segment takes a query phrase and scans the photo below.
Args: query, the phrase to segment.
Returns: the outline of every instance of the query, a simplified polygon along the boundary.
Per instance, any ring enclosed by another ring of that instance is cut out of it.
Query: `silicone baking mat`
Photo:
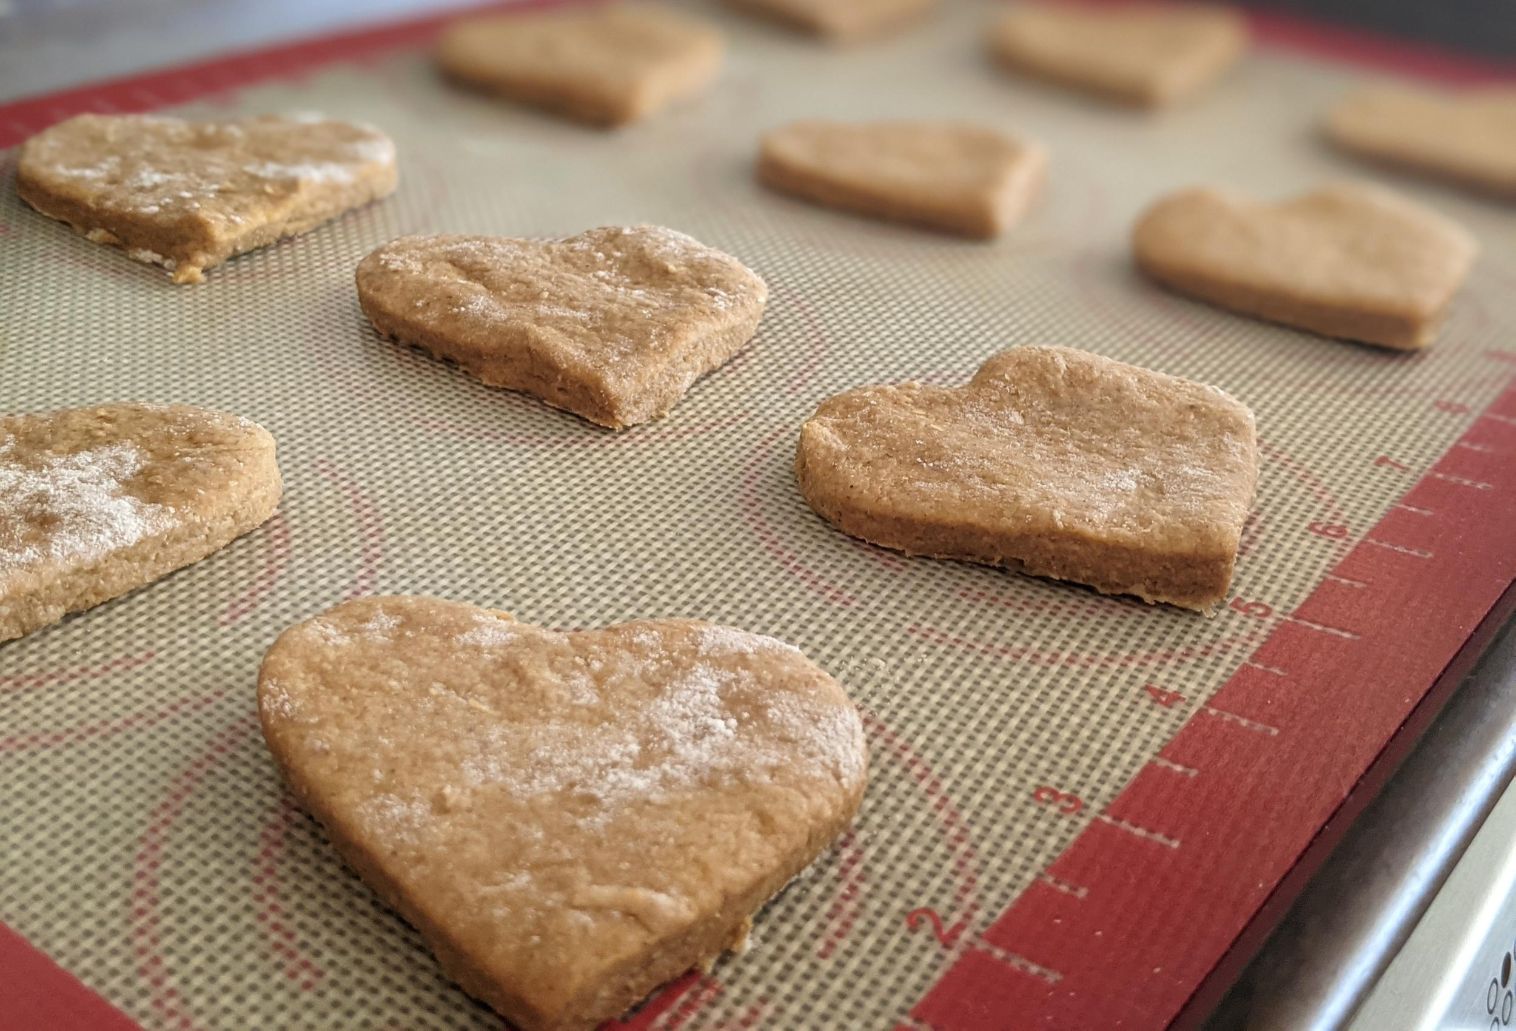
[[[42,953],[144,1027],[488,1028],[499,1021],[441,978],[416,936],[352,876],[282,790],[256,730],[253,682],[261,655],[281,629],[347,597],[374,592],[422,592],[504,608],[534,623],[581,627],[641,616],[703,616],[792,640],[845,683],[866,714],[873,778],[857,827],[761,915],[751,953],[680,981],[628,1020],[636,1028],[1160,1026],[1178,1013],[1516,576],[1516,213],[1409,179],[1394,184],[1473,229],[1484,252],[1434,348],[1402,356],[1271,327],[1172,297],[1140,281],[1128,262],[1127,228],[1161,191],[1210,180],[1276,197],[1339,177],[1377,175],[1325,149],[1312,126],[1343,88],[1376,73],[1282,43],[1366,50],[1355,40],[1264,21],[1264,45],[1201,103],[1157,117],[1110,109],[998,73],[982,56],[979,33],[992,7],[958,2],[901,37],[835,52],[709,7],[732,47],[721,85],[700,101],[619,133],[594,132],[447,87],[427,63],[431,21],[305,44],[0,108],[5,146],[74,111],[182,107],[197,117],[308,110],[375,123],[397,139],[403,182],[395,197],[213,271],[205,285],[187,288],[32,213],[14,197],[14,149],[5,153],[0,201],[0,411],[139,399],[218,406],[259,420],[278,436],[287,494],[273,521],[205,562],[0,651],[0,917],[16,933],[0,936],[0,1017],[102,1026],[104,1009]],[[957,384],[1000,348],[1062,343],[1224,386],[1256,409],[1265,470],[1229,604],[1212,619],[968,565],[903,558],[842,536],[806,509],[790,471],[798,425],[824,396],[863,383],[918,378]],[[631,221],[668,224],[739,256],[768,279],[773,297],[757,340],[657,424],[613,435],[376,337],[358,311],[351,275],[360,256],[395,235],[435,230],[551,236]],[[962,242],[827,212],[763,192],[752,179],[756,133],[797,116],[969,118],[1044,141],[1053,154],[1048,192],[1022,226],[998,244]],[[1392,52],[1402,67],[1461,77],[1461,65]]]

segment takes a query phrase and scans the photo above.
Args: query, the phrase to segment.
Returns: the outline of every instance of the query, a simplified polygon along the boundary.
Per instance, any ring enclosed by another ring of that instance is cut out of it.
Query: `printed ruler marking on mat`
[[[1100,1026],[1162,1027],[1172,1020],[1462,645],[1467,635],[1516,577],[1516,464],[1500,456],[1516,445],[1516,387],[1510,387],[1467,429],[1459,444],[1478,436],[1483,448],[1451,447],[1356,546],[1349,548],[1294,613],[1278,618],[1264,642],[1048,868],[977,936],[996,948],[961,953],[910,1013],[912,1024],[942,1031]],[[1053,985],[1003,960],[1012,954],[1061,975]],[[1268,606],[1252,601],[1231,606],[1238,615],[1265,616]],[[1425,619],[1427,608],[1436,607],[1444,618]],[[1414,596],[1416,605],[1387,603]]]

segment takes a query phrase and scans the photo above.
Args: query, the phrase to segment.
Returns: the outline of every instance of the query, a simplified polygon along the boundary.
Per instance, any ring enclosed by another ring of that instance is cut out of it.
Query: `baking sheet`
[[[258,659],[280,629],[354,594],[416,591],[489,605],[550,626],[588,626],[642,616],[701,616],[786,638],[840,678],[865,711],[875,772],[857,828],[758,920],[754,949],[666,998],[641,1020],[661,1027],[933,1025],[916,1007],[966,946],[1024,893],[1265,641],[1271,624],[1249,602],[1291,613],[1505,389],[1516,310],[1516,217],[1497,205],[1395,177],[1394,185],[1473,229],[1485,252],[1431,351],[1401,356],[1255,323],[1165,295],[1133,274],[1125,242],[1132,217],[1158,193],[1203,181],[1278,197],[1331,178],[1377,175],[1324,149],[1312,121],[1361,71],[1272,50],[1257,53],[1199,105],[1151,118],[1001,75],[981,55],[978,33],[992,6],[964,3],[896,40],[834,52],[708,7],[732,45],[721,86],[701,101],[620,133],[594,132],[448,88],[417,50],[367,55],[186,106],[197,117],[308,110],[375,123],[398,142],[402,180],[399,194],[306,236],[238,259],[187,289],[28,211],[13,195],[14,150],[0,158],[0,410],[17,411],[127,399],[187,402],[240,412],[278,437],[287,495],[276,520],[207,561],[65,624],[0,648],[0,792],[5,798],[0,918],[146,1027],[484,1027],[498,1020],[441,979],[417,938],[351,875],[282,792],[255,727],[253,688]],[[914,378],[961,383],[995,350],[1026,343],[1062,343],[1223,386],[1257,411],[1265,469],[1233,589],[1239,604],[1209,619],[972,566],[901,558],[841,536],[806,509],[790,472],[797,426],[822,397],[864,383]],[[664,422],[612,435],[374,336],[357,307],[351,273],[360,256],[397,234],[434,231],[546,236],[632,221],[668,224],[738,256],[770,282],[770,309],[750,350],[699,384]],[[859,220],[765,193],[751,177],[757,133],[795,117],[965,117],[1040,140],[1053,152],[1047,195],[1015,233],[987,246]],[[1064,972],[1019,952],[999,959],[1056,988]],[[1128,1011],[1138,1027],[1173,1015],[1157,1004]],[[1410,706],[1431,681],[1386,684]],[[1424,603],[1408,591],[1374,603],[1411,612]],[[1154,704],[1147,687],[1183,695],[1175,705]]]

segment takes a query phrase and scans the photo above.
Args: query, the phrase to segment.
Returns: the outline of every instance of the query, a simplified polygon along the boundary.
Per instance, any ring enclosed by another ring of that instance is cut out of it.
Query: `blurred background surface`
[[[193,59],[343,28],[472,6],[468,0],[123,0],[0,0],[0,102]],[[1264,0],[1243,5],[1299,15],[1493,57],[1516,58],[1516,0]]]

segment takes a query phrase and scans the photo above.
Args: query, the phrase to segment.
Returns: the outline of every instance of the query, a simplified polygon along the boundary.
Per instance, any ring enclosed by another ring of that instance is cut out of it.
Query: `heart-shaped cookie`
[[[1016,223],[1041,186],[1046,166],[1046,152],[1036,144],[1024,143],[987,128],[948,122],[881,122],[854,124],[812,120],[792,123],[763,136],[758,166],[759,178],[771,187],[821,204],[880,218],[902,221],[979,238],[995,237]]]
[[[79,115],[30,138],[21,149],[16,182],[19,195],[40,213],[67,223],[90,240],[118,246],[132,258],[165,266],[176,283],[200,283],[203,271],[241,253],[310,230],[346,211],[393,192],[397,180],[394,145],[374,129],[342,122],[268,116],[241,121],[196,123],[169,117],[138,115]]]
[[[120,404],[0,418],[0,641],[15,638],[140,587],[209,555],[270,518],[282,492],[273,438],[260,426],[237,416],[190,407]]]
[[[356,273],[362,309],[380,333],[454,361],[486,384],[527,392],[603,426],[621,429],[666,415],[699,376],[725,363],[754,336],[767,300],[766,284],[736,259],[677,232],[656,226],[598,228],[556,242],[484,236],[416,236],[394,240],[364,258]]]
[[[1488,88],[1452,94],[1392,86],[1364,89],[1346,96],[1330,113],[1326,125],[1329,137],[1347,150],[1398,166],[1434,175],[1498,195],[1516,198],[1516,88]]]
[[[1246,21],[1240,14],[1217,7],[1141,4],[1082,6],[1071,4],[1021,3],[995,23],[989,36],[992,53],[1009,68],[1116,101],[1148,107],[1166,106],[1198,94],[1237,61],[1248,45]]]
[[[719,33],[704,23],[653,5],[609,3],[564,11],[530,11],[461,20],[445,28],[438,42],[438,63],[445,72],[461,82],[588,123],[611,126],[636,121],[703,91],[718,74],[725,46]]]
[[[1175,290],[1242,313],[1330,336],[1404,350],[1421,348],[1432,341],[1442,315],[1463,282],[1478,250],[1472,237],[1458,225],[1388,190],[1359,183],[1329,186],[1283,202],[1267,203],[1209,188],[1188,189],[1159,200],[1138,220],[1133,233],[1134,258],[1145,273]]]
[[[376,891],[421,931],[447,974],[524,1030],[588,1028],[625,1010],[658,985],[744,941],[752,914],[849,825],[866,781],[866,748],[858,714],[839,685],[792,647],[770,638],[691,620],[638,621],[594,631],[562,633],[515,621],[504,613],[422,597],[380,597],[349,602],[281,634],[263,662],[257,693],[266,743],[296,796],[327,828],[336,847]]]
[[[1254,416],[1240,402],[1212,387],[1063,347],[1023,347],[998,354],[985,363],[967,386],[949,389],[917,383],[864,387],[827,399],[801,428],[796,467],[801,491],[813,509],[848,534],[914,555],[969,560],[1089,585],[1100,591],[1207,611],[1225,597],[1258,475]]]
[[[937,0],[728,0],[734,7],[765,17],[799,31],[837,43],[843,43],[887,34],[921,18],[936,6]]]

